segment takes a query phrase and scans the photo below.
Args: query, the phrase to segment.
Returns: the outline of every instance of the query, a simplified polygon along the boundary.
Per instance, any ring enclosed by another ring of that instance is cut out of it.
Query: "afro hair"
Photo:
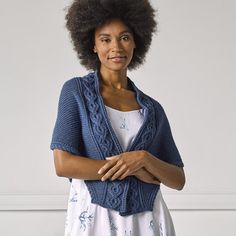
[[[68,10],[66,17],[66,26],[70,33],[70,34],[74,48],[82,65],[91,70],[95,70],[99,68],[100,62],[93,50],[94,46],[94,36],[96,28],[100,26],[109,20],[118,18],[126,25],[130,28],[133,34],[136,47],[134,51],[133,57],[128,67],[129,70],[134,69],[141,65],[145,61],[145,57],[150,47],[153,33],[156,31],[157,22],[155,20],[155,11],[148,0],[74,0]]]

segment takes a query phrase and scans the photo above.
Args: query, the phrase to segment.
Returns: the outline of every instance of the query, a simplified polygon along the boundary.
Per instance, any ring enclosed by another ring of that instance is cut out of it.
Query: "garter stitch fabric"
[[[83,77],[78,77],[68,80],[63,86],[60,97],[59,102],[57,118],[53,133],[51,145],[51,149],[58,149],[70,152],[75,155],[82,156],[97,160],[103,160],[107,157],[122,153],[122,148],[113,130],[107,115],[105,106],[99,90],[99,77],[97,72],[93,72]],[[139,90],[129,78],[129,87],[135,92],[137,101],[144,110],[145,119],[132,145],[128,147],[128,151],[139,150],[146,150],[163,161],[179,166],[184,166],[173,139],[168,121],[163,109],[159,103]],[[159,189],[159,185],[145,183],[132,176],[120,181],[85,181],[87,187],[91,196],[92,202],[106,208],[109,208],[117,211],[123,216],[152,210],[154,201],[157,193]]]

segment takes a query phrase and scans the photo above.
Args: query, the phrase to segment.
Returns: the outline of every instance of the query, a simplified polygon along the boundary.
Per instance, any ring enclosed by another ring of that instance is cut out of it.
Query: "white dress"
[[[154,203],[153,211],[149,211],[127,216],[120,216],[118,212],[114,210],[101,207],[101,206],[91,203],[91,198],[86,185],[83,180],[76,179],[72,179],[68,204],[65,232],[65,236],[175,236],[174,226],[168,209],[162,197],[161,190],[159,190]],[[131,144],[135,137],[144,120],[144,117],[142,109],[133,111],[123,112],[106,106],[107,113],[113,128],[124,151],[128,149],[126,148]]]

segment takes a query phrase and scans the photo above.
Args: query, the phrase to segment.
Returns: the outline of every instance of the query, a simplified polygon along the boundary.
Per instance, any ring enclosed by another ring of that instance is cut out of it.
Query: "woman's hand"
[[[140,169],[136,172],[134,174],[135,177],[142,181],[147,183],[160,185],[161,182],[155,177],[145,169],[143,168]]]
[[[104,181],[108,179],[112,180],[112,181],[117,179],[121,180],[128,176],[132,175],[136,172],[140,170],[144,165],[145,153],[144,151],[133,151],[131,152],[126,152],[119,155],[107,158],[105,158],[109,161],[98,171],[98,174],[104,174],[101,180]]]

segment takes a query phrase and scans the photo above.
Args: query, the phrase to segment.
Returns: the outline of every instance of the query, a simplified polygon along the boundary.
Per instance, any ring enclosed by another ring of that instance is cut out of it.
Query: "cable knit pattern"
[[[95,84],[95,80],[92,76],[88,76],[88,79],[84,81],[83,85],[82,86],[84,93],[84,95],[87,101],[87,105],[89,110],[89,116],[91,120],[92,124],[93,131],[98,143],[99,148],[101,149],[101,153],[103,156],[103,158],[107,157],[113,153],[116,153],[112,150],[114,150],[114,146],[109,134],[108,130],[107,130],[105,122],[102,116],[101,109],[99,105],[98,96],[96,96]]]
[[[56,148],[69,151],[76,150],[77,155],[87,156],[93,159],[101,159],[122,153],[122,149],[109,121],[107,115],[99,89],[99,81],[98,72],[93,72],[82,78],[74,78],[66,82],[63,87],[59,103],[58,117],[55,126],[51,146],[51,150]],[[131,80],[128,80],[129,86],[135,93],[137,101],[144,110],[144,122],[131,146],[129,147],[128,151],[137,150],[146,150],[163,160],[176,165],[183,166],[182,161],[173,140],[168,122],[163,109],[160,104],[140,91]],[[137,213],[153,209],[153,204],[157,193],[159,189],[159,185],[149,184],[145,183],[132,176],[120,181],[85,181],[91,196],[92,202],[106,208],[110,208],[120,212],[119,213],[123,216]],[[76,126],[73,124],[81,124]]]
[[[102,114],[101,107],[99,103],[99,97],[98,99],[95,83],[97,82],[94,77],[94,74],[89,74],[87,78],[82,85],[82,89],[84,94],[85,99],[86,99],[89,111],[89,116],[91,121],[93,132],[95,138],[94,141],[97,142],[97,146],[99,147],[102,158],[104,159],[107,157],[112,156],[118,154],[115,146],[112,140],[112,136],[106,126],[105,120],[103,119]],[[106,202],[107,206],[104,206],[112,209],[119,210],[121,203],[121,196],[123,192],[122,183],[118,181],[113,182],[107,182],[105,183],[107,190],[107,200]],[[85,181],[90,193],[92,197],[92,202],[97,203],[96,199],[97,199],[94,193],[94,188],[101,187],[93,184],[97,184],[97,181]],[[102,202],[106,201],[102,198]]]

